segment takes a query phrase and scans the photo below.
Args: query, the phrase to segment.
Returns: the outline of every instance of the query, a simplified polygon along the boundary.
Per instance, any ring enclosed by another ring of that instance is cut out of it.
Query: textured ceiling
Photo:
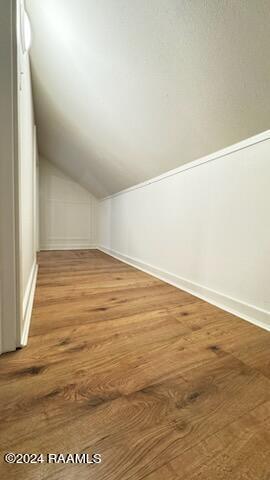
[[[270,0],[39,0],[26,0],[33,31],[33,44],[31,52],[35,108],[40,152],[98,197],[118,191],[270,128],[270,86]]]

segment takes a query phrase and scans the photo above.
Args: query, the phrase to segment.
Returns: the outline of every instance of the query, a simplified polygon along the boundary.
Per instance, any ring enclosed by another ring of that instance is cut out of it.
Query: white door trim
[[[0,122],[1,126],[0,135],[0,206],[0,322],[0,353],[16,350],[20,336],[20,301],[19,294],[20,290],[19,267],[19,243],[18,180],[18,151],[17,98],[17,52],[16,29],[16,0],[8,2],[1,2],[0,34],[0,44],[5,46],[0,53],[1,75],[0,98]]]

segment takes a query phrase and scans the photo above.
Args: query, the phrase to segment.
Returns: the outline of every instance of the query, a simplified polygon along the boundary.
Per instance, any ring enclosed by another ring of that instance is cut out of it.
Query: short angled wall
[[[101,250],[176,286],[264,328],[270,329],[270,226],[269,215],[270,193],[269,185],[270,171],[270,132],[268,131],[243,142],[170,172],[102,200],[99,205],[99,246]]]
[[[97,203],[95,197],[82,187],[49,162],[43,158],[40,158],[39,168],[40,188],[40,216],[40,250],[86,249],[95,248],[96,244],[96,225]]]

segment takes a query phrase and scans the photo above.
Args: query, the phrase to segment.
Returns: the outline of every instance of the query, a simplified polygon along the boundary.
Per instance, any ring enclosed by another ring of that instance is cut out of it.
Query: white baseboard
[[[24,297],[23,302],[23,328],[20,341],[19,348],[27,345],[31,319],[33,304],[34,297],[36,285],[38,266],[36,262],[33,265],[29,278]]]
[[[119,252],[102,246],[98,246],[97,249],[115,258],[158,278],[163,281],[187,292],[201,299],[241,318],[266,330],[270,331],[270,312],[228,296],[178,276],[145,263],[135,258],[124,255]]]
[[[44,245],[44,244],[40,246],[40,251],[45,251],[52,250],[50,251],[63,250],[82,250],[95,249],[98,247],[94,244],[88,244],[90,245],[82,244],[74,244],[70,243],[72,244],[52,244]]]

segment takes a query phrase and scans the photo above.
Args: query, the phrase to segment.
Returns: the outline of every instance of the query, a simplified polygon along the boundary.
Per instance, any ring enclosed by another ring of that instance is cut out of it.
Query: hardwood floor
[[[0,478],[4,480],[86,479],[109,480],[270,480],[270,337],[269,333],[98,251],[80,251],[42,252],[39,256],[39,272],[28,348],[0,357],[0,441],[1,457]],[[46,453],[100,453],[103,461],[98,465],[47,464],[7,464],[3,462],[3,452]]]

